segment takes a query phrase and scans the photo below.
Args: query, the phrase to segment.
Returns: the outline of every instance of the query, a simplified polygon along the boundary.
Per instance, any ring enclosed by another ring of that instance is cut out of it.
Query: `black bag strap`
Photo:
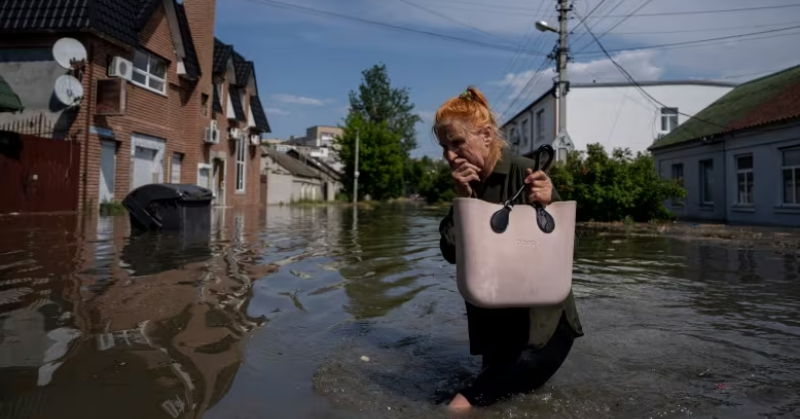
[[[502,208],[493,214],[490,221],[491,228],[497,233],[502,233],[506,231],[509,223],[509,215],[515,204],[514,203],[528,186],[524,183],[511,198],[504,203]],[[536,210],[537,223],[540,229],[546,233],[551,233],[555,228],[555,221],[539,202],[534,202],[533,205]],[[541,170],[546,171],[554,159],[554,149],[548,144],[541,145],[535,154],[535,165],[533,169],[534,173],[540,170],[541,157],[543,153],[547,153],[547,159],[541,166]]]

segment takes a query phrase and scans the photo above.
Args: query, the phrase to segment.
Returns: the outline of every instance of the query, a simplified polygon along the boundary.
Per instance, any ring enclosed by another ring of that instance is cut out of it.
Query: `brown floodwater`
[[[447,418],[440,401],[479,369],[479,360],[469,355],[464,304],[455,287],[455,268],[443,261],[438,249],[438,223],[444,210],[397,204],[358,209],[342,207],[274,207],[251,210],[215,210],[212,234],[201,240],[171,235],[131,235],[126,217],[105,218],[56,215],[0,217],[0,418]],[[747,245],[581,232],[575,263],[574,289],[586,336],[578,339],[563,367],[544,388],[468,415],[478,418],[800,418],[800,257],[796,252]]]

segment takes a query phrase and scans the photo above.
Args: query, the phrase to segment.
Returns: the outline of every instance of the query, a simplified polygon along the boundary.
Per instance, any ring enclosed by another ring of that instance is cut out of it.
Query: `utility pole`
[[[358,189],[359,167],[359,156],[360,130],[356,130],[355,150],[355,154],[354,177],[353,200],[353,204],[357,206],[358,198]]]
[[[558,0],[559,24],[558,30],[543,21],[537,22],[535,26],[540,31],[558,33],[559,39],[558,44],[554,52],[547,56],[550,58],[555,58],[558,74],[558,79],[555,83],[554,87],[558,121],[558,125],[555,138],[552,145],[556,152],[556,160],[561,161],[566,158],[566,151],[570,150],[574,150],[574,145],[567,132],[567,105],[566,98],[569,88],[569,81],[567,71],[567,63],[569,59],[568,51],[568,25],[569,13],[573,8],[569,5],[570,0]]]
[[[571,9],[569,5],[569,0],[558,0],[559,22],[559,42],[557,52],[558,80],[558,132],[558,137],[566,135],[566,119],[567,115],[566,98],[569,84],[567,71],[568,51],[567,34],[568,36],[568,14]]]

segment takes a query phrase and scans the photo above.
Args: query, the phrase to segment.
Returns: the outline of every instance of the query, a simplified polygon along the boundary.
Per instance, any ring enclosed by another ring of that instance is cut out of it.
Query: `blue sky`
[[[260,95],[273,131],[269,137],[303,136],[306,128],[315,125],[337,125],[346,113],[349,91],[358,88],[362,71],[379,62],[386,63],[393,85],[409,87],[411,99],[424,120],[418,127],[418,148],[413,155],[438,155],[438,148],[430,134],[430,116],[444,100],[463,91],[471,83],[484,91],[495,110],[509,116],[535,98],[552,84],[552,61],[543,68],[544,56],[555,46],[556,34],[533,31],[533,21],[542,20],[557,24],[554,0],[282,0],[278,1],[410,29],[469,40],[476,44],[446,40],[434,35],[422,35],[284,7],[268,0],[217,0],[216,35],[255,63]],[[800,39],[800,24],[800,2],[787,0],[575,0],[574,8],[581,17],[600,4],[586,21],[597,36],[609,31],[600,41],[637,81],[693,78],[743,81],[800,62],[792,52]],[[574,60],[570,65],[571,80],[619,81],[623,77],[590,40],[578,18],[571,20]],[[656,48],[636,49],[643,47],[776,30],[782,31],[704,43]],[[702,13],[711,11],[767,6],[760,10]],[[521,44],[529,54],[515,53]],[[624,17],[644,4],[632,17]],[[525,87],[533,76],[537,82]]]

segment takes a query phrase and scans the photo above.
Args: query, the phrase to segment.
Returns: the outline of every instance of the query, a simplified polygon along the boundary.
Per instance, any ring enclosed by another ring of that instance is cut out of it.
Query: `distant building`
[[[800,65],[740,85],[651,146],[656,166],[662,178],[672,178],[680,182],[687,191],[686,199],[666,203],[681,218],[744,224],[767,225],[800,226]]]
[[[262,146],[262,193],[265,197],[265,205],[284,204],[301,201],[333,201],[337,193],[342,189],[341,174],[327,164],[293,148],[284,153],[271,146]]]
[[[567,130],[573,144],[552,144],[556,138],[558,125],[557,102],[553,94],[554,90],[550,89],[503,125],[502,130],[512,147],[521,154],[529,153],[544,144],[551,144],[557,151],[559,157],[564,158],[569,150],[585,151],[588,144],[600,142],[609,152],[614,148],[629,148],[632,152],[644,151],[657,139],[671,131],[687,119],[678,113],[694,114],[734,88],[736,84],[690,80],[686,81],[670,81],[638,82],[641,88],[668,107],[663,107],[644,96],[637,87],[629,83],[572,83],[567,97]]]

